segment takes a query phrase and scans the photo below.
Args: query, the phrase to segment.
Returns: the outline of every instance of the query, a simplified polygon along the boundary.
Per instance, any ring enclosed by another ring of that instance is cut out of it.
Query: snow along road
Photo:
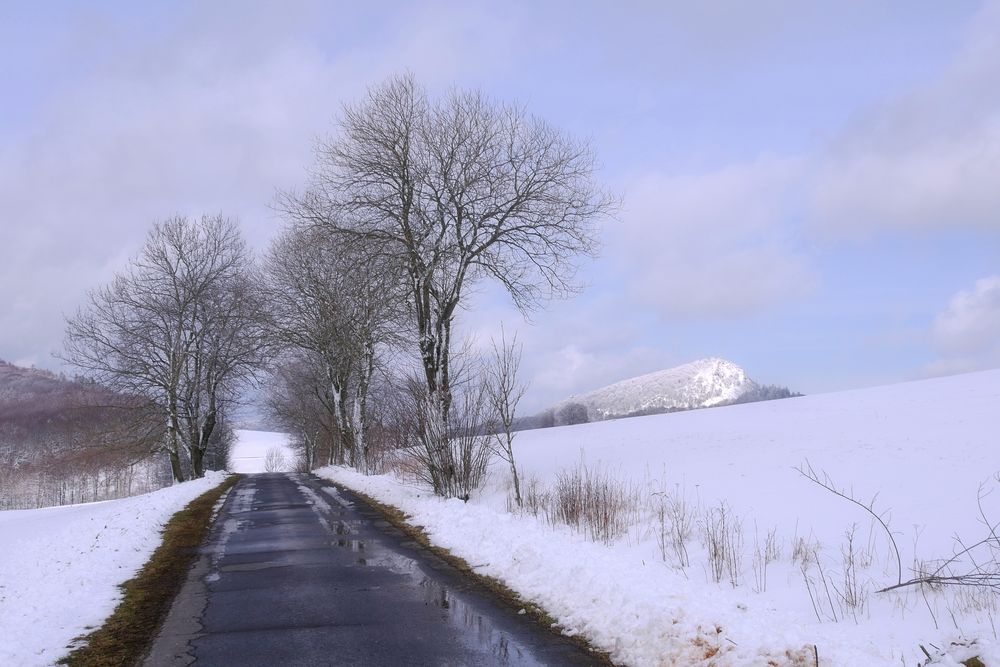
[[[381,519],[380,515],[361,500],[310,475],[290,474],[249,474],[230,492],[208,539],[146,661],[145,665],[365,665],[452,666],[463,665],[584,665],[597,663],[585,650],[545,630],[494,599],[453,568]]]

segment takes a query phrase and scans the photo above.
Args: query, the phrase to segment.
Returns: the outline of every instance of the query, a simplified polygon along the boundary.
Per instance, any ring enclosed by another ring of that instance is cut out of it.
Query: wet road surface
[[[259,474],[245,477],[229,493],[211,532],[144,665],[354,665],[363,666],[583,665],[598,664],[585,650],[542,628],[494,598],[459,572],[387,523],[363,501],[308,474]]]

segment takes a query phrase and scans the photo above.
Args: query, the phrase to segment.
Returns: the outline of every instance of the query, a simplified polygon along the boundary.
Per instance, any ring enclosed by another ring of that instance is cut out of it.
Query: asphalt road
[[[389,524],[361,500],[310,475],[262,474],[246,476],[228,495],[208,539],[144,664],[159,667],[165,665],[360,665],[369,666],[588,665],[596,662],[587,652],[563,638],[537,626]]]

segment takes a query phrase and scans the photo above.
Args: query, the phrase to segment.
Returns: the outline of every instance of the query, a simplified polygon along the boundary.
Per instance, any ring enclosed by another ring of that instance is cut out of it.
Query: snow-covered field
[[[281,433],[247,430],[236,430],[236,441],[230,453],[230,465],[232,472],[244,474],[263,472],[290,472],[296,469],[297,454],[288,446],[288,435]],[[271,453],[270,461],[267,456]]]
[[[639,503],[627,533],[609,546],[589,541],[582,533],[538,515],[508,513],[509,476],[497,465],[484,492],[468,503],[438,500],[414,482],[387,477],[365,477],[341,468],[325,468],[320,473],[402,508],[439,543],[543,606],[570,632],[582,632],[621,662],[633,665],[814,665],[814,645],[821,665],[922,665],[928,661],[923,649],[945,666],[976,654],[988,665],[1000,665],[1000,644],[996,641],[997,597],[975,589],[943,590],[908,588],[892,594],[874,591],[898,582],[897,564],[887,537],[862,509],[832,494],[794,470],[805,462],[865,503],[878,493],[874,507],[887,518],[899,549],[903,580],[912,576],[915,562],[948,558],[956,548],[956,534],[968,544],[987,536],[976,498],[983,493],[982,512],[994,522],[1000,521],[998,426],[1000,422],[1000,370],[870,389],[520,433],[515,452],[524,479],[536,479],[538,489],[551,491],[559,474],[582,464],[631,484]],[[714,582],[705,543],[705,526],[717,526],[719,502],[725,502],[740,525],[742,539],[720,583]],[[691,563],[683,568],[669,538],[671,519],[660,522],[657,512],[661,500],[667,508],[686,501],[692,531],[683,544]],[[764,559],[766,535],[774,530],[776,548]],[[857,526],[852,550],[844,533]],[[668,535],[662,551],[658,538],[662,527]],[[979,551],[976,558],[987,560],[998,555]]]
[[[120,599],[119,585],[133,576],[161,543],[161,527],[174,514],[198,496],[221,483],[226,473],[209,472],[204,479],[184,483],[132,498],[80,505],[0,512],[0,665],[20,666],[51,665],[67,652],[67,646],[73,638],[100,624],[114,609]]]

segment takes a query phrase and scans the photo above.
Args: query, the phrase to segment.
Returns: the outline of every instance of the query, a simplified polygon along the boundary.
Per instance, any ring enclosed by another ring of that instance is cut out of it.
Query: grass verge
[[[422,526],[415,526],[407,522],[405,513],[393,506],[382,503],[371,496],[339,483],[329,482],[360,498],[383,516],[385,520],[482,587],[488,590],[497,598],[517,612],[523,609],[528,616],[548,631],[558,635],[588,651],[598,665],[614,666],[607,652],[595,648],[580,635],[570,636],[563,635],[557,621],[543,609],[533,602],[526,600],[516,592],[498,579],[478,573],[462,558],[453,554],[448,550],[432,543]]]
[[[240,477],[233,474],[221,484],[198,497],[174,515],[164,527],[162,543],[135,577],[121,584],[123,599],[101,628],[79,639],[84,643],[58,662],[73,667],[102,667],[134,665],[139,662],[149,647],[173,600],[182,585],[199,547],[204,540],[210,527],[213,509],[221,496],[235,485]]]

